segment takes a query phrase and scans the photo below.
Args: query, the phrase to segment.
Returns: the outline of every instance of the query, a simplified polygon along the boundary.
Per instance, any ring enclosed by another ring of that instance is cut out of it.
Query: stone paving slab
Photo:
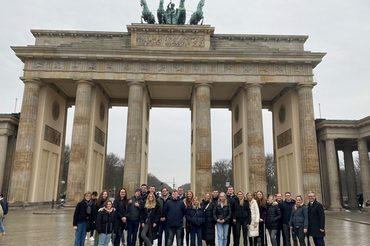
[[[74,231],[72,225],[72,221],[73,209],[69,208],[62,209],[19,209],[10,211],[5,220],[5,224],[7,233],[5,237],[0,237],[0,246],[65,246],[73,245],[74,235]],[[326,212],[327,224],[326,228],[327,232],[326,242],[329,246],[333,245],[348,246],[364,246],[370,245],[370,213],[349,212],[343,211],[341,212]],[[86,241],[87,246],[93,245],[92,242]]]

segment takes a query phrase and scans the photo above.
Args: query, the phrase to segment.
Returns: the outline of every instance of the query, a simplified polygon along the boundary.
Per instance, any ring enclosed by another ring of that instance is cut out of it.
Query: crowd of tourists
[[[280,194],[266,196],[262,191],[244,193],[239,190],[235,195],[233,186],[228,187],[226,192],[220,192],[216,190],[211,193],[206,193],[202,199],[195,196],[191,190],[185,192],[182,186],[170,193],[165,186],[157,193],[156,187],[143,184],[130,198],[124,188],[119,190],[113,202],[108,196],[108,192],[103,190],[98,197],[96,192],[86,192],[82,201],[77,204],[74,214],[73,225],[76,231],[74,246],[84,245],[86,239],[93,241],[96,246],[107,246],[111,241],[114,246],[136,246],[137,240],[140,246],[152,246],[155,239],[158,245],[172,246],[176,237],[176,246],[201,246],[203,241],[208,246],[216,246],[216,237],[218,246],[235,245],[266,246],[269,239],[272,246],[283,245],[305,246],[310,244],[309,238],[312,237],[315,246],[325,245],[324,241],[325,231],[325,221],[324,208],[316,199],[314,192],[308,192],[308,205],[305,205],[303,197],[299,195],[293,198],[290,192],[285,192],[284,197]]]

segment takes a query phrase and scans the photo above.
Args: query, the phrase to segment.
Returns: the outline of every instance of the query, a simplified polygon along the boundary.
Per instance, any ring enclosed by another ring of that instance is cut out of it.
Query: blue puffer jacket
[[[301,227],[303,226],[306,230],[308,227],[308,210],[306,206],[306,205],[303,204],[303,205],[299,207],[295,206],[292,209],[291,217],[290,219],[289,226],[294,227]]]
[[[191,227],[200,227],[205,221],[205,216],[204,211],[200,208],[197,209],[192,206],[186,209],[186,221],[189,222]]]

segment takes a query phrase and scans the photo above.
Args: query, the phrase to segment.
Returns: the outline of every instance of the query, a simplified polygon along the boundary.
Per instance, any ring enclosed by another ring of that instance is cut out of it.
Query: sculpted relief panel
[[[192,35],[191,36],[181,35],[165,35],[141,34],[136,36],[136,45],[139,47],[183,47],[204,48],[205,46],[205,37],[204,35],[200,36],[196,36]]]
[[[142,62],[136,61],[132,62],[128,61],[89,61],[83,60],[79,61],[57,60],[32,60],[26,62],[25,71],[47,71],[70,72],[95,72],[118,73],[123,73],[178,74],[198,74],[243,75],[293,75],[312,76],[312,66],[309,64],[267,64],[245,63],[212,63],[190,62],[160,62],[150,61]]]

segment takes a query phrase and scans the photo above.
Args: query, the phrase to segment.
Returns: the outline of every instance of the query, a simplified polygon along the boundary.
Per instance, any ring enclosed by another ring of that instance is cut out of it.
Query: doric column
[[[2,191],[3,180],[4,180],[5,165],[7,153],[8,139],[8,135],[4,134],[0,134],[0,191]]]
[[[33,162],[35,142],[36,140],[36,127],[38,111],[39,97],[41,82],[37,79],[24,79],[24,92],[18,131],[16,148],[11,180],[9,196],[11,202],[28,202],[28,189],[30,186],[31,174],[34,163]]]
[[[362,185],[362,190],[364,198],[365,201],[370,199],[370,169],[369,156],[367,142],[365,139],[359,139],[358,142],[358,146],[360,165],[360,173]]]
[[[305,196],[310,191],[314,191],[319,201],[321,201],[321,192],[320,171],[318,157],[317,143],[316,136],[316,131],[314,119],[313,99],[312,92],[313,84],[302,84],[297,87],[297,89],[299,100],[299,117],[300,127],[302,162],[303,181],[303,185]]]
[[[91,103],[92,95],[93,83],[82,80],[77,82],[76,100],[72,136],[71,151],[68,175],[67,190],[67,198],[70,203],[75,203],[82,199],[85,191],[85,185],[88,163],[87,164],[90,126],[92,101]]]
[[[142,161],[142,153],[143,145],[142,147],[143,131],[143,114],[144,92],[145,84],[142,82],[130,82],[128,84],[129,88],[128,105],[127,127],[126,140],[125,159],[124,182],[124,186],[127,190],[128,194],[134,194],[135,189],[139,187],[140,183]]]
[[[266,178],[266,174],[264,146],[263,128],[262,111],[261,84],[248,84],[245,86],[246,94],[247,122],[247,133],[248,155],[249,177],[249,190],[256,191],[260,190],[261,191],[266,192],[267,187]]]
[[[341,203],[340,185],[339,178],[338,166],[336,149],[335,147],[335,143],[333,139],[327,139],[326,142],[326,154],[327,162],[326,160],[327,165],[329,184],[330,208],[334,210],[340,209],[342,208]]]
[[[355,174],[353,157],[352,152],[352,147],[350,146],[345,146],[344,151],[345,172],[346,176],[346,180],[348,199],[348,206],[351,208],[358,208],[357,198],[356,185],[356,179]]]
[[[211,105],[211,84],[205,83],[200,83],[195,86],[194,91],[194,95],[195,99],[193,104],[195,116],[195,125],[193,128],[195,132],[195,139],[193,140],[195,145],[195,166],[195,170],[193,180],[195,180],[195,192],[197,196],[203,196],[205,193],[210,191],[212,187],[212,158],[211,135],[211,117],[210,113]]]

